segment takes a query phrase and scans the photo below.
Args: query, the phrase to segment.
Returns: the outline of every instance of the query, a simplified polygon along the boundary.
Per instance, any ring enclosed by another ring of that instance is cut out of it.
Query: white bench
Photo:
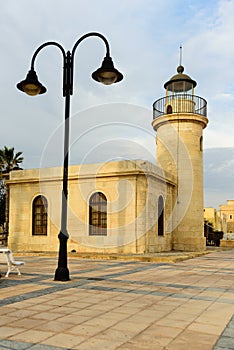
[[[21,275],[19,268],[19,266],[25,265],[23,261],[16,261],[13,256],[12,251],[6,247],[3,248],[0,248],[0,264],[2,264],[3,263],[8,265],[8,269],[6,274],[5,277],[8,277],[10,272],[14,271],[18,272],[18,275]]]

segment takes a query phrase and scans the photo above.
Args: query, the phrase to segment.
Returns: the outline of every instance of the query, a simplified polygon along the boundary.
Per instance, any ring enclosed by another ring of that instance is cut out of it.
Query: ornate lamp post
[[[18,89],[31,96],[45,93],[46,89],[38,80],[34,67],[34,63],[37,55],[44,47],[51,45],[57,46],[61,50],[63,57],[63,97],[65,97],[65,116],[64,139],[64,149],[63,172],[62,204],[61,215],[61,228],[58,236],[60,245],[59,246],[58,266],[56,270],[54,279],[57,281],[66,281],[70,280],[68,267],[67,266],[67,240],[69,236],[67,229],[67,209],[68,205],[67,201],[68,193],[68,172],[69,150],[69,128],[70,106],[70,97],[73,93],[73,75],[74,57],[76,49],[81,42],[88,37],[95,36],[103,40],[106,47],[106,55],[102,63],[101,67],[92,74],[92,78],[97,81],[107,85],[121,81],[123,79],[123,75],[116,69],[114,67],[110,53],[109,45],[107,40],[101,33],[91,32],[80,37],[75,44],[71,52],[69,51],[65,52],[64,48],[58,42],[47,42],[38,47],[33,56],[31,62],[31,68],[27,74],[26,79],[17,84]]]

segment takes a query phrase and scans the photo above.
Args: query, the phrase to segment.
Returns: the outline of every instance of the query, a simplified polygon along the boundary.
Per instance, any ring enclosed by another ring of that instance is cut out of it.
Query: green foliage
[[[15,153],[14,148],[15,147],[9,148],[5,146],[4,145],[4,149],[0,149],[0,226],[4,227],[4,222],[6,225],[5,224],[5,229],[8,233],[9,210],[9,193],[8,188],[5,184],[5,179],[9,179],[9,173],[14,170],[18,170],[21,169],[19,165],[23,162],[22,152],[19,152]]]
[[[14,151],[14,147],[10,148],[9,148],[5,146],[4,147],[3,149],[0,149],[0,166],[2,173],[9,173],[10,171],[20,169],[19,164],[21,164],[23,161],[22,152],[19,152],[15,153]]]

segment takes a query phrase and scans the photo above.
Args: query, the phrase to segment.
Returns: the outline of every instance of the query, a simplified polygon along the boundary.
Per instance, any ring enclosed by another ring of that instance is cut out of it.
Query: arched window
[[[163,236],[164,234],[164,201],[162,196],[160,196],[158,200],[158,234],[159,236]]]
[[[168,114],[172,114],[173,110],[172,111],[172,107],[173,106],[169,105],[168,104],[166,113]]]
[[[203,149],[203,136],[201,136],[200,139],[200,151],[204,150]]]
[[[91,197],[89,203],[89,235],[107,235],[107,200],[104,194],[100,192],[95,192]]]
[[[32,235],[47,235],[47,211],[48,207],[47,200],[45,197],[40,195],[35,198],[33,202],[32,213]]]

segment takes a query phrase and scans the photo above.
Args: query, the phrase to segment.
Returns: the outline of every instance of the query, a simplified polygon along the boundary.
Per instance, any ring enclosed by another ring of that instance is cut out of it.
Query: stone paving
[[[53,277],[57,262],[56,257],[36,256],[19,257],[27,263],[21,268],[22,276],[11,273],[9,278],[1,277],[0,282],[0,349],[23,349],[46,350],[76,349],[81,350],[193,350],[223,350],[234,349],[234,250],[219,252],[215,252],[195,258],[175,263],[167,262],[152,262],[109,260],[100,260],[69,258],[69,268],[71,275],[71,282],[54,282]],[[6,266],[0,264],[0,269],[3,274],[6,270]]]

